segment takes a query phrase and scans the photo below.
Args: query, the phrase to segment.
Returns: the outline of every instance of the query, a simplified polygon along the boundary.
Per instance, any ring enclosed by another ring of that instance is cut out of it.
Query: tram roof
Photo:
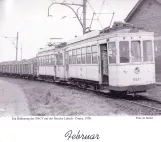
[[[69,42],[64,42],[57,45],[49,46],[46,47],[39,50],[38,53],[38,54],[40,53],[47,52],[53,50],[58,50],[64,48],[62,47],[66,47],[66,45],[70,45],[75,43],[89,39],[101,36],[110,35],[130,33],[143,33],[150,34],[148,33],[154,34],[151,32],[147,32],[142,29],[138,27],[133,27],[135,26],[129,23],[119,22],[114,22],[113,26],[111,28],[109,27],[102,29],[104,30],[98,31],[100,30],[94,31],[92,31],[85,34],[81,36],[80,36],[68,41]]]
[[[153,32],[147,32],[143,30],[144,29],[137,27],[133,27],[135,26],[129,23],[118,22],[114,22],[114,23],[112,27],[113,28],[108,27],[106,28],[101,31],[93,31],[85,34],[79,37],[77,37],[74,39],[67,42],[67,46],[68,45],[78,42],[88,39],[98,37],[98,36],[109,35],[119,34],[128,33],[149,33],[153,34]]]

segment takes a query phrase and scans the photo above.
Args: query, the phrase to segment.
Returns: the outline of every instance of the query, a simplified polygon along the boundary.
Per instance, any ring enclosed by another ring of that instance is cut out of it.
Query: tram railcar
[[[132,26],[128,24],[121,23],[114,23],[113,28],[107,28],[102,31],[94,31],[86,34],[80,37],[74,39],[65,43],[44,48],[39,51],[36,56],[36,61],[27,63],[20,62],[19,64],[21,67],[21,75],[28,75],[39,78],[44,80],[49,79],[53,81],[64,82],[76,85],[80,87],[87,88],[91,88],[97,90],[104,90],[107,92],[111,91],[120,92],[132,93],[143,92],[150,88],[155,87],[155,77],[154,42],[154,33],[141,30]],[[4,64],[2,62],[0,65],[0,72],[3,73]],[[24,72],[25,65],[28,72]],[[12,62],[10,71],[14,65]],[[29,73],[29,68],[31,70]]]
[[[112,91],[124,92],[128,92],[132,93],[137,92],[143,92],[155,86],[155,71],[154,48],[154,33],[150,32],[146,32],[133,27],[124,25],[121,27],[115,23],[113,28],[104,30],[103,32],[97,31],[91,32],[86,34],[81,37],[78,37],[71,41],[67,42],[66,46],[59,48],[54,47],[50,50],[48,49],[44,49],[37,54],[39,65],[39,71],[38,75],[43,75],[44,77],[50,75],[53,79],[64,80],[82,87],[87,87],[91,86],[95,89],[104,89]],[[46,51],[45,56],[52,55],[53,59],[50,60],[56,61],[52,63],[51,62],[52,70],[46,67],[48,66],[46,62],[50,62],[49,57],[39,56]],[[53,73],[48,74],[49,70]]]

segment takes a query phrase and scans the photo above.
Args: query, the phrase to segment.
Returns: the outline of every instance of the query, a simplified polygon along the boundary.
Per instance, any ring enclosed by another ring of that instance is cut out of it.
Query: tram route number
[[[137,78],[133,78],[133,81],[137,82],[135,81],[141,81],[141,78],[139,77]]]

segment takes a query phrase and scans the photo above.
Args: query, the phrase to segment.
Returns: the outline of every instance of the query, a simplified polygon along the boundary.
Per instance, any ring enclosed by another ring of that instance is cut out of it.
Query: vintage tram
[[[146,32],[132,26],[128,24],[123,23],[119,24],[118,23],[114,23],[113,27],[105,29],[102,31],[94,31],[86,34],[80,37],[78,37],[68,42],[62,46],[55,46],[48,48],[41,49],[37,55],[38,68],[37,73],[38,77],[43,78],[49,78],[55,81],[61,81],[66,82],[77,85],[80,87],[87,88],[92,87],[97,90],[101,90],[131,93],[142,92],[146,91],[146,90],[155,86],[155,71],[154,48],[154,33],[150,32]]]

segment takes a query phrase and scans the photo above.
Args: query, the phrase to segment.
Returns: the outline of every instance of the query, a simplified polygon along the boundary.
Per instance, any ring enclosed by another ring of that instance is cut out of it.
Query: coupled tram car
[[[96,31],[90,32],[80,37],[78,37],[68,42],[61,44],[43,48],[37,53],[36,58],[27,62],[23,62],[15,63],[15,61],[13,66],[13,62],[7,64],[3,63],[0,64],[0,73],[10,75],[14,74],[27,77],[31,77],[43,80],[51,80],[55,82],[62,82],[78,86],[82,88],[86,88],[90,89],[99,90],[106,92],[133,93],[144,92],[149,89],[155,86],[155,75],[154,40],[154,34],[150,32],[146,32],[139,29],[135,28],[128,24],[121,23],[121,24],[114,23],[113,27],[102,31]],[[14,72],[11,72],[13,67],[15,67]],[[23,68],[26,66],[28,68]]]
[[[107,92],[113,91],[117,92],[130,93],[144,92],[149,89],[155,87],[155,71],[154,48],[154,34],[150,32],[146,32],[130,26],[124,24],[121,26],[117,24],[114,24],[113,28],[104,30],[103,32],[97,31],[91,32],[86,34],[81,37],[78,37],[66,43],[64,46],[55,48],[56,47],[45,48],[39,51],[37,55],[37,59],[38,65],[37,75],[42,78],[51,78],[56,81],[68,82],[69,83],[84,88],[92,88],[96,90],[101,90]]]

